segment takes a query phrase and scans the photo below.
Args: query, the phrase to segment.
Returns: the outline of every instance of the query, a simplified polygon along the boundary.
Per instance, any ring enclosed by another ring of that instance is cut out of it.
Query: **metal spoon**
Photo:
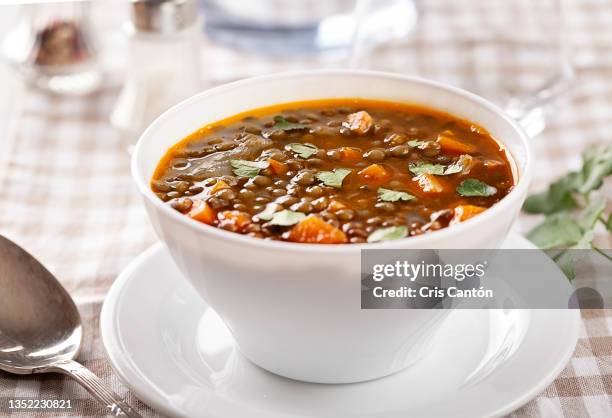
[[[71,376],[108,408],[108,413],[115,416],[142,417],[88,369],[73,360],[78,355],[82,340],[82,328],[80,315],[72,299],[53,275],[31,255],[19,246],[0,235],[0,369],[14,374],[28,374],[54,372]]]

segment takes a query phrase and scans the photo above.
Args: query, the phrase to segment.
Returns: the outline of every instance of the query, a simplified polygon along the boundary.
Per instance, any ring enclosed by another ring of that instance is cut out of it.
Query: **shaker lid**
[[[148,32],[171,33],[177,32],[187,27],[196,22],[198,13],[197,6],[197,0],[131,0],[131,4],[132,22],[136,30]]]

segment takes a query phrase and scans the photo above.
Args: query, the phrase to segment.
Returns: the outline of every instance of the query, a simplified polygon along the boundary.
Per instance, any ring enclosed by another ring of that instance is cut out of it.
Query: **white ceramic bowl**
[[[494,248],[502,242],[522,205],[531,176],[532,158],[528,139],[518,125],[494,105],[468,92],[426,80],[385,73],[339,70],[324,70],[275,74],[236,82],[203,92],[173,107],[158,118],[142,135],[133,153],[132,172],[146,206],[151,221],[159,237],[167,246],[176,264],[203,298],[219,313],[233,334],[242,353],[253,362],[277,374],[300,380],[329,383],[355,382],[377,378],[399,371],[419,358],[448,311],[420,310],[360,310],[360,251],[364,248],[418,249],[423,248]],[[195,222],[167,206],[150,190],[149,183],[157,163],[169,147],[202,126],[241,112],[278,103],[326,98],[367,98],[419,104],[470,120],[484,127],[505,146],[515,164],[516,186],[507,196],[487,211],[461,224],[425,235],[375,244],[320,245],[267,241],[233,233]]]

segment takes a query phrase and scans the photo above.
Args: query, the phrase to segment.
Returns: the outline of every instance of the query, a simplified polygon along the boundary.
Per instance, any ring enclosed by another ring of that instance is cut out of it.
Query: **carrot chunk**
[[[223,211],[218,214],[219,223],[219,227],[228,230],[235,232],[242,232],[248,226],[252,223],[251,217],[248,213],[234,210],[232,211]]]
[[[343,122],[343,126],[347,127],[353,132],[359,135],[364,135],[370,130],[373,125],[373,118],[365,111],[361,111],[354,113],[347,115],[347,121]]]
[[[362,153],[358,150],[354,148],[346,147],[342,147],[340,151],[341,152],[340,156],[340,160],[346,162],[356,162],[361,160],[362,158]]]
[[[358,173],[366,183],[373,185],[380,185],[385,183],[390,179],[391,175],[384,167],[378,164],[372,164],[362,170]]]
[[[444,192],[444,187],[441,181],[433,175],[427,173],[423,173],[413,178],[417,182],[422,191],[426,193],[431,193],[435,194]]]
[[[212,195],[221,190],[224,189],[230,188],[230,187],[225,181],[221,180],[217,180],[217,181],[209,190],[209,194]]]
[[[464,221],[471,218],[480,213],[484,211],[486,208],[478,206],[472,205],[460,205],[454,208],[454,216],[451,223],[456,223]]]
[[[310,215],[303,219],[290,230],[288,237],[290,241],[304,243],[335,244],[347,242],[347,238],[343,231],[329,224],[317,216],[313,215]]]
[[[187,214],[190,218],[209,225],[213,223],[216,217],[215,211],[203,200],[193,200],[193,204],[190,210]]]
[[[268,158],[268,161],[270,169],[277,175],[281,176],[286,174],[288,170],[288,166],[284,163],[283,163],[271,158]]]
[[[439,134],[437,140],[441,147],[443,151],[453,153],[472,153],[475,149],[472,145],[464,143],[457,139],[455,135],[452,131],[446,130]]]

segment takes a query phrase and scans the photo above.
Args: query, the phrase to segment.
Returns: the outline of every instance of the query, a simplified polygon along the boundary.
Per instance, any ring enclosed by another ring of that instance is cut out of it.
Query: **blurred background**
[[[583,41],[578,20],[569,19],[582,2],[566,0],[490,0],[486,2],[475,0],[291,0],[107,0],[67,2],[47,1],[41,3],[23,2],[4,5],[0,14],[3,42],[0,82],[3,90],[10,93],[3,96],[3,126],[5,130],[25,84],[60,95],[82,95],[117,88],[117,102],[109,117],[114,126],[132,136],[164,109],[203,88],[245,77],[277,71],[308,68],[345,67],[390,71],[436,79],[468,89],[493,100],[523,122],[534,135],[544,129],[546,109],[574,86],[577,66],[587,68],[608,64],[595,50],[586,51],[572,46]]]

